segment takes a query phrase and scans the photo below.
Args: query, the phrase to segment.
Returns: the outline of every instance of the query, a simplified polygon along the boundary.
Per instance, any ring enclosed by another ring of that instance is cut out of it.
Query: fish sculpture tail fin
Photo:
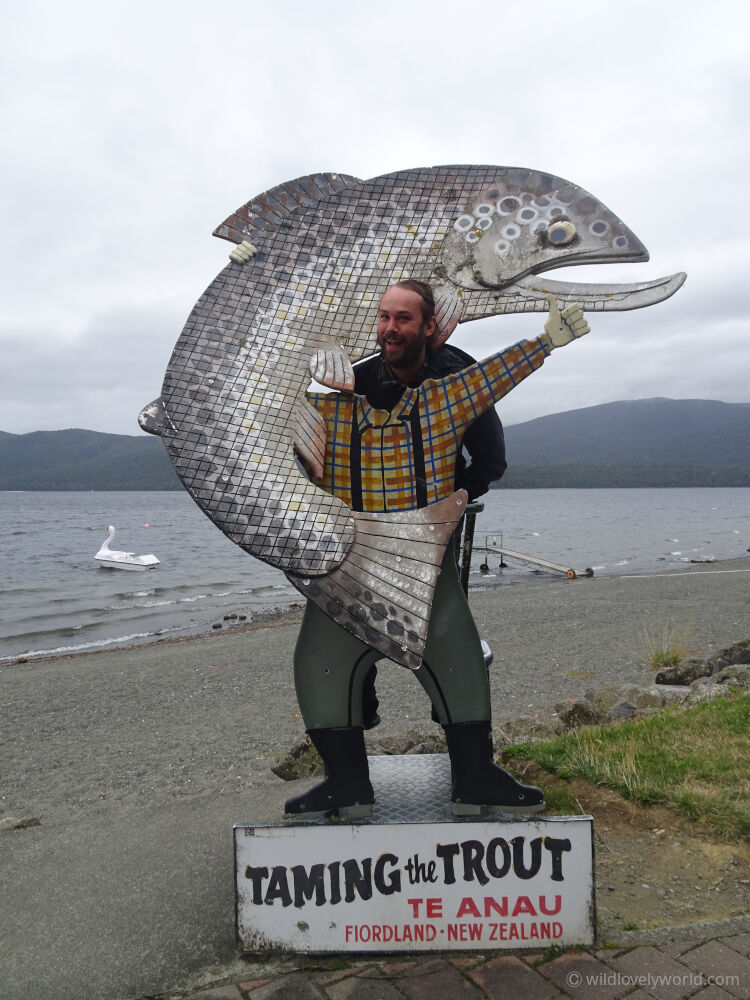
[[[463,489],[440,501],[421,509],[390,514],[354,512],[355,539],[342,563],[328,574],[312,578],[286,574],[292,584],[346,630],[397,663],[417,670],[421,664],[426,640],[433,594],[446,548],[466,508],[468,497]]]

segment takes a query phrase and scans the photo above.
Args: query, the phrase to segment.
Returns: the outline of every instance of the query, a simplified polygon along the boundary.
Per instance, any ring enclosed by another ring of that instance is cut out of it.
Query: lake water
[[[244,553],[218,530],[184,492],[168,492],[106,492],[90,493],[0,492],[0,550],[2,570],[0,593],[0,661],[142,643],[159,636],[179,636],[208,631],[228,614],[245,614],[248,621],[302,600],[280,572]],[[507,585],[540,580],[531,567],[516,564],[500,571],[498,555],[488,555],[489,573],[479,573],[486,554],[475,548],[494,538],[509,548],[581,569],[592,567],[597,574],[653,572],[695,560],[734,558],[746,554],[750,545],[750,489],[705,489],[563,490],[495,490],[484,497],[485,511],[477,517],[472,585]],[[108,523],[117,527],[114,549],[156,554],[162,565],[142,573],[101,569],[93,558],[105,536]]]

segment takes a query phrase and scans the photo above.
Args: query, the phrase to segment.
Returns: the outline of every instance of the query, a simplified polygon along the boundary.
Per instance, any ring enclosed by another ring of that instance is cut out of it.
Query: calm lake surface
[[[302,600],[280,572],[249,556],[227,539],[182,491],[165,492],[0,492],[0,551],[2,570],[0,593],[0,664],[21,655],[37,656],[143,643],[159,636],[179,636],[208,631],[227,614],[244,614],[250,620]],[[488,554],[489,573],[478,571],[486,556],[478,547],[493,539],[509,548],[581,569],[590,567],[600,574],[654,572],[695,560],[736,558],[750,549],[750,489],[700,489],[560,490],[494,490],[484,497],[485,511],[477,517],[472,584],[501,586],[540,580],[531,567],[516,564],[500,571],[498,555]],[[93,559],[111,523],[118,531],[112,547],[142,554],[155,553],[162,565],[142,573],[102,569]]]

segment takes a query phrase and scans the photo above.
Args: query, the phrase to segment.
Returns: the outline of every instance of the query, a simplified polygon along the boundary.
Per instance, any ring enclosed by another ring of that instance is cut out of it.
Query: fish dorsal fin
[[[313,475],[318,478],[323,476],[326,447],[327,433],[326,423],[319,413],[307,400],[298,399],[293,408],[290,425],[292,434],[292,442],[296,452],[306,463]]]
[[[349,187],[364,183],[359,179],[350,175],[330,173],[322,173],[303,176],[270,189],[240,207],[213,231],[213,235],[237,243],[245,239],[249,240],[268,229],[277,227],[283,220],[321,200],[325,200]]]
[[[138,421],[141,429],[149,433],[157,436],[161,436],[166,432],[175,430],[174,426],[167,412],[163,398],[159,397],[141,410],[138,416]]]
[[[347,354],[341,345],[336,344],[326,348],[317,349],[310,355],[309,368],[312,378],[325,387],[340,391],[353,391],[355,382],[353,367]]]

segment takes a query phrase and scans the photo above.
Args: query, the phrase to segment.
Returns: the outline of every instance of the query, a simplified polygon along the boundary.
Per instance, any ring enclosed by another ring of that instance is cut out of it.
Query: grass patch
[[[661,803],[673,806],[686,818],[701,823],[723,838],[750,837],[750,695],[730,695],[687,708],[669,707],[652,716],[605,727],[588,727],[561,735],[551,740],[505,748],[503,755],[533,761],[539,766],[564,778],[579,776],[613,789],[627,798],[649,804]]]
[[[667,667],[679,665],[689,653],[694,652],[695,648],[688,645],[689,638],[692,630],[692,625],[684,626],[680,629],[665,625],[660,635],[653,635],[644,628],[644,635],[647,654],[647,661],[653,670],[657,671]]]
[[[546,812],[550,815],[577,815],[582,813],[582,808],[569,788],[564,784],[557,784],[547,787],[544,792],[546,807]]]

